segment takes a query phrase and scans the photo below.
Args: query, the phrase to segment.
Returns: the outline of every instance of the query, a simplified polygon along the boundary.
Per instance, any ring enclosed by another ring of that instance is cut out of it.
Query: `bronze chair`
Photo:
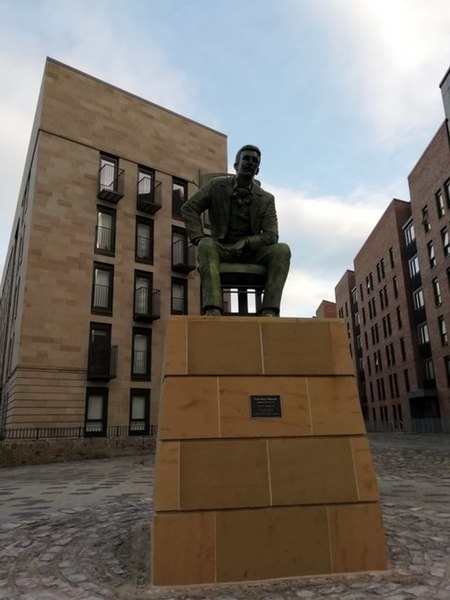
[[[223,313],[226,315],[236,315],[243,316],[251,314],[257,314],[261,307],[262,300],[267,274],[267,270],[265,266],[256,264],[236,263],[221,263],[220,270],[222,293]],[[254,311],[249,312],[249,300],[252,295],[254,296]],[[232,301],[234,295],[237,295],[237,311],[233,310]]]

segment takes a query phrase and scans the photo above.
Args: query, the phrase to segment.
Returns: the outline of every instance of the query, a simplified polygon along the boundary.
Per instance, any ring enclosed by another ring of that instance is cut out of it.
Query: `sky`
[[[312,317],[323,298],[334,302],[334,287],[347,269],[351,269],[356,254],[393,198],[409,200],[407,177],[445,117],[439,85],[450,64],[450,0],[200,0],[0,0],[0,273],[4,265],[46,56],[50,57],[227,134],[230,173],[236,150],[245,143],[257,144],[263,152],[259,178],[263,187],[275,195],[281,240],[291,245],[292,263],[282,302],[282,316]]]

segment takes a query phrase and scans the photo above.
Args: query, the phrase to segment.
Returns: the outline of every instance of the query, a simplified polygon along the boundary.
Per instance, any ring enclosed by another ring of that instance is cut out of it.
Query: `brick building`
[[[354,361],[362,408],[366,420],[392,427],[411,426],[419,420],[434,420],[443,423],[450,419],[450,351],[448,345],[448,330],[450,324],[450,133],[450,69],[441,83],[446,118],[408,177],[411,202],[393,199],[354,260],[354,272],[348,270],[335,289],[338,317],[346,319],[350,347]]]
[[[227,172],[227,136],[53,60],[47,59],[2,281],[0,304],[0,428],[81,427],[89,435],[105,435],[109,426],[123,427],[128,433],[146,434],[156,419],[165,324],[168,314],[200,313],[199,285],[193,248],[189,246],[179,211],[183,198],[197,190],[200,173]]]

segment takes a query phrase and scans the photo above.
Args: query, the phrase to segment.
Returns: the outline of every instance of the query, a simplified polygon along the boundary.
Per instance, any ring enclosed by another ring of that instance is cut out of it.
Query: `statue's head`
[[[259,171],[259,166],[261,159],[261,151],[257,146],[251,145],[245,145],[239,149],[236,155],[234,166],[237,174],[255,176]]]

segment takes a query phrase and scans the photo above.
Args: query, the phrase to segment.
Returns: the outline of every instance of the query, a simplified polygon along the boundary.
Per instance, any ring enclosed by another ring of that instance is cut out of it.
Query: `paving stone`
[[[450,534],[448,530],[450,495],[450,436],[396,435],[373,434],[370,439],[381,495],[390,566],[386,573],[295,579],[243,584],[170,589],[151,587],[148,580],[150,557],[151,488],[153,480],[153,457],[130,457],[9,469],[2,469],[0,480],[0,495],[8,500],[2,504],[2,522],[0,526],[0,600],[336,600],[450,600],[450,580],[447,566],[450,553]],[[32,515],[23,509],[29,505]]]

